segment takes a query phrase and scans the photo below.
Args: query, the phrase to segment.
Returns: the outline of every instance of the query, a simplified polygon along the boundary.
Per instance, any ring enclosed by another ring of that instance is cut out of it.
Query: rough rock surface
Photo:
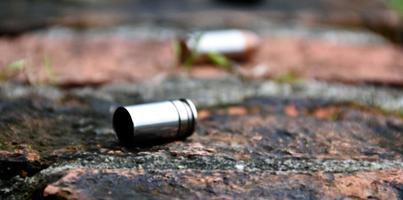
[[[217,170],[213,171],[197,170],[157,170],[153,171],[122,169],[116,170],[99,170],[77,169],[72,171],[55,183],[46,187],[44,193],[44,197],[60,197],[70,199],[96,199],[137,198],[144,199],[151,198],[166,199],[174,197],[204,199],[214,198],[221,199],[232,199],[236,198],[245,199],[255,198],[274,199],[341,199],[345,198],[370,199],[398,199],[402,197],[398,192],[401,186],[403,170],[381,170],[347,173],[303,172],[283,172],[279,173],[262,171],[258,172],[245,172],[237,170]]]
[[[372,103],[365,103],[365,96],[359,97],[349,94],[349,90],[372,93],[367,98],[377,97],[372,91],[382,92],[382,98],[396,102],[400,101],[401,90],[350,86],[343,89],[346,99],[328,98],[320,91],[315,95],[305,88],[313,87],[319,88],[320,82],[311,82],[290,84],[267,82],[245,82],[234,78],[218,80],[199,80],[181,78],[133,85],[113,85],[97,88],[60,89],[42,86],[24,86],[7,83],[0,86],[1,109],[0,162],[0,199],[22,199],[26,198],[43,199],[116,199],[225,198],[306,199],[402,199],[403,172],[402,149],[403,120],[401,114],[374,108]],[[118,103],[129,104],[181,96],[185,94],[196,100],[199,110],[199,121],[195,134],[186,140],[148,147],[124,148],[118,144],[110,124],[111,111]],[[330,91],[340,89],[341,85],[321,84]],[[285,91],[296,92],[296,96],[287,96]]]

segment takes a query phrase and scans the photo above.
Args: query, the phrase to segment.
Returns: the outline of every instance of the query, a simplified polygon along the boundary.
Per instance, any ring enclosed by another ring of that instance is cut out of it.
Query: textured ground
[[[193,80],[183,77],[165,80],[160,83],[153,82],[134,85],[114,85],[97,88],[82,88],[63,90],[46,86],[24,86],[7,83],[1,85],[1,110],[0,163],[0,198],[6,199],[36,198],[89,199],[114,199],[131,198],[150,199],[193,198],[202,199],[206,198],[325,199],[402,199],[403,172],[402,149],[403,120],[401,115],[393,109],[388,109],[387,103],[374,107],[371,101],[382,91],[382,97],[395,103],[403,100],[401,90],[337,85],[314,82],[296,83],[292,85],[258,81],[244,82],[235,78],[202,80]],[[118,103],[127,104],[184,95],[194,98],[199,108],[199,120],[195,134],[186,140],[145,148],[124,149],[117,142],[110,124],[111,111]],[[319,90],[322,86],[330,91],[344,90],[344,99],[331,98]],[[354,89],[370,95],[360,99],[354,96]],[[308,91],[308,87],[316,87],[317,94]],[[288,96],[286,87],[296,95]]]

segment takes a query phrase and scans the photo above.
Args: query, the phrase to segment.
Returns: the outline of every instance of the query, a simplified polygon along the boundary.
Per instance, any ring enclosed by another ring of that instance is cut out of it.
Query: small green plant
[[[181,51],[183,51],[181,46],[181,42],[178,40],[174,40],[172,43],[172,45],[174,53],[177,63],[178,64],[180,64],[181,60],[181,56],[183,52]]]
[[[51,61],[48,56],[45,55],[44,58],[43,63],[43,67],[45,70],[46,76],[50,84],[56,84],[57,80],[54,72],[54,68],[51,62]]]
[[[0,71],[0,80],[2,80],[3,81],[21,74],[25,76],[27,81],[29,85],[41,84],[42,83],[36,80],[32,77],[32,73],[29,73],[27,69],[28,69],[26,62],[24,59],[19,59],[7,65],[3,68]],[[51,61],[48,56],[45,55],[43,59],[43,63],[41,67],[42,67],[45,72],[46,80],[51,84],[56,84],[57,82],[57,77],[56,77],[54,72],[54,68]]]
[[[197,34],[195,37],[195,43],[194,48],[190,49],[190,51],[186,58],[184,58],[183,64],[185,68],[189,70],[193,68],[194,63],[203,56],[200,52],[197,51],[200,41],[202,37],[202,34]],[[209,62],[210,62],[216,66],[217,66],[226,70],[228,70],[230,67],[232,63],[230,59],[229,59],[224,55],[220,53],[216,52],[210,52],[205,55]],[[178,60],[180,61],[182,55],[184,50],[182,48],[179,41],[175,41],[174,44],[174,48],[175,54]]]
[[[199,52],[197,51],[200,41],[202,37],[202,34],[197,34],[195,37],[195,47],[192,49],[190,49],[190,54],[185,58],[184,65],[186,68],[190,70],[193,66],[194,63],[200,56]]]
[[[286,72],[286,73],[279,74],[274,76],[273,78],[272,76],[272,80],[279,83],[292,83],[297,81],[298,80],[298,76],[294,73],[290,72]]]
[[[227,70],[228,70],[231,65],[231,61],[225,56],[222,54],[215,52],[211,52],[207,54],[208,59],[215,65]]]
[[[402,119],[403,117],[403,108],[401,108],[398,112],[399,115]]]
[[[340,117],[339,113],[334,113],[328,117],[328,120],[331,121],[337,121]]]
[[[19,59],[5,66],[0,72],[0,80],[6,80],[7,78],[15,76],[19,74],[25,69],[26,63],[24,59]]]
[[[393,9],[397,11],[399,14],[403,16],[403,0],[390,0],[389,2],[389,6]]]
[[[24,69],[25,65],[25,60],[23,59],[21,59],[16,61],[12,63],[11,63],[8,65],[7,66],[8,69],[13,70],[20,70]]]
[[[27,149],[28,151],[32,151],[33,149],[31,144],[27,144]]]

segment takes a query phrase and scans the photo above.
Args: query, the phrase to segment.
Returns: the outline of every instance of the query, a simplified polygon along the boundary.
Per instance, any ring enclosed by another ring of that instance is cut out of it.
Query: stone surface
[[[281,74],[293,73],[296,77],[315,78],[325,80],[350,82],[351,83],[386,83],[400,85],[403,74],[403,52],[401,48],[387,45],[371,44],[367,44],[353,45],[348,43],[336,42],[326,42],[315,40],[307,40],[287,38],[279,39],[274,39],[268,38],[264,42],[251,63],[251,67],[262,66],[266,68],[267,74],[261,74],[268,76],[273,76]]]
[[[81,38],[77,35],[72,37],[36,37],[26,36],[13,40],[3,39],[0,45],[0,51],[3,56],[0,65],[4,71],[7,65],[19,60],[24,60],[24,72],[17,74],[16,78],[26,82],[40,83],[44,82],[51,83],[57,83],[68,86],[83,85],[96,85],[113,81],[145,80],[162,76],[172,70],[175,61],[170,41],[163,42],[153,41],[133,41],[129,39],[119,38]]]
[[[293,96],[284,95],[284,88],[318,88],[319,81],[292,84],[255,81],[242,81],[237,78],[201,80],[179,78],[133,85],[110,85],[95,89],[91,88],[60,89],[47,86],[22,86],[9,83],[1,85],[0,95],[2,115],[0,119],[2,134],[0,138],[1,160],[0,198],[5,199],[95,199],[138,198],[142,199],[195,198],[236,198],[295,199],[322,199],[355,198],[402,199],[402,146],[403,120],[401,115],[380,110],[366,104],[358,104],[361,100],[356,96],[349,96],[350,100],[324,97],[322,91],[314,94],[305,89]],[[197,101],[200,117],[195,134],[186,140],[148,147],[124,148],[118,144],[110,123],[111,112],[118,103],[131,104],[186,94]],[[383,92],[383,99],[395,98],[399,91],[380,87],[359,87],[349,86],[350,90]],[[321,84],[330,91],[341,85]],[[10,171],[7,166],[19,166]]]
[[[160,79],[170,74],[185,73],[186,68],[177,65],[173,47],[172,38],[152,39],[136,38],[135,36],[127,37],[116,32],[109,34],[68,32],[61,34],[28,34],[14,39],[0,38],[0,53],[4,56],[0,57],[0,77],[6,77],[24,82],[37,83],[50,83],[65,86],[95,85],[106,84],[111,82],[142,81],[152,79]],[[341,37],[335,41],[325,39],[312,38],[305,36],[289,36],[281,37],[273,35],[263,36],[261,46],[249,61],[238,63],[230,72],[210,64],[192,66],[191,74],[196,77],[217,77],[235,73],[250,79],[277,79],[288,76],[292,79],[305,79],[312,78],[316,79],[354,83],[370,83],[396,85],[403,85],[403,52],[401,47],[384,42],[358,42],[362,37],[358,35],[355,43],[347,39],[351,36],[336,32],[334,38]],[[6,71],[16,63],[20,62],[24,69],[11,75]],[[129,31],[129,35],[137,35]]]

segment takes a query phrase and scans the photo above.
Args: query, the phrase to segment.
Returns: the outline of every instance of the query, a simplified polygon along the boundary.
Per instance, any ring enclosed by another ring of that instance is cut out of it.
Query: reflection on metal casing
[[[113,126],[119,140],[123,145],[141,145],[141,143],[145,142],[149,143],[166,140],[183,139],[189,136],[194,132],[197,116],[197,111],[192,101],[188,99],[180,99],[178,100],[165,101],[129,106],[122,106],[117,108],[113,116]]]

